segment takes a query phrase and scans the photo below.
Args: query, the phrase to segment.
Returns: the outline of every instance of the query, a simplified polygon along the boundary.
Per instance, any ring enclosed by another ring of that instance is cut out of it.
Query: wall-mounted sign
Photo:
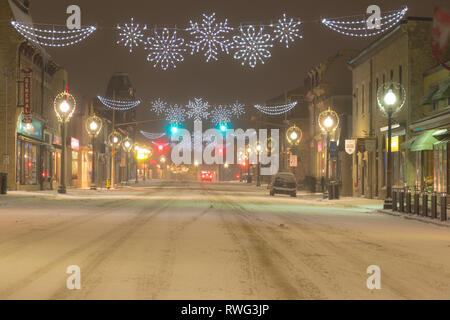
[[[27,123],[22,120],[24,120],[24,116],[25,115],[21,114],[18,119],[17,128],[17,133],[20,134],[28,136],[41,140],[43,140],[43,135],[42,124],[40,121],[34,120],[32,119],[31,123]]]
[[[55,145],[61,145],[61,138],[58,136],[54,134],[53,137],[52,143]]]
[[[345,143],[345,151],[350,155],[354,154],[354,153],[356,149],[356,141],[352,139],[353,140],[346,140]]]
[[[24,114],[22,121],[25,123],[32,123],[31,110],[31,77],[32,71],[31,67],[26,69],[22,69],[22,73],[24,74],[23,81],[23,116]]]
[[[399,136],[396,136],[391,138],[391,151],[394,152],[398,152],[399,150]],[[389,144],[387,137],[386,140],[386,146],[390,145]]]
[[[368,152],[372,152],[376,151],[376,140],[374,139],[366,139],[365,141],[365,145],[366,149]]]
[[[298,165],[298,160],[297,155],[292,155],[291,153],[289,160],[290,167],[297,167]]]
[[[77,151],[79,151],[80,144],[78,139],[72,137],[71,140],[71,149]]]

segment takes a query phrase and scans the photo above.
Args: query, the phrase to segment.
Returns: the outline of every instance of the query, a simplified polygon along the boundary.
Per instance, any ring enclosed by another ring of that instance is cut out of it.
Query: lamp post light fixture
[[[96,164],[95,143],[95,139],[99,134],[101,132],[102,126],[102,121],[99,117],[94,114],[93,115],[89,117],[86,121],[85,126],[86,124],[86,129],[91,139],[92,149],[92,162],[91,181],[91,185],[90,189],[92,190],[96,190],[97,189],[96,184]]]
[[[54,102],[54,109],[58,120],[61,124],[62,147],[61,160],[61,171],[60,184],[58,189],[58,193],[64,194],[67,192],[65,179],[66,177],[66,167],[65,163],[66,159],[66,144],[67,140],[66,135],[66,125],[72,117],[76,108],[76,100],[72,95],[67,92],[62,92],[55,97]]]
[[[263,148],[262,148],[261,144],[258,143],[255,147],[255,150],[257,154],[257,170],[256,168],[257,174],[257,180],[256,185],[257,187],[261,186],[260,171],[260,160],[259,158]]]
[[[129,183],[129,156],[130,152],[132,149],[133,145],[133,141],[128,137],[126,137],[123,142],[122,145],[123,148],[126,153],[126,185],[130,184]]]
[[[320,113],[318,119],[318,124],[322,131],[326,136],[326,168],[325,183],[326,189],[324,193],[324,198],[328,198],[328,187],[330,178],[329,175],[330,144],[330,135],[334,133],[337,129],[339,127],[340,119],[338,114],[330,108]]]
[[[302,130],[295,125],[293,125],[293,126],[286,130],[286,138],[289,144],[293,146],[295,146],[299,145],[302,140],[303,135]]]
[[[387,180],[386,189],[387,193],[384,205],[384,209],[392,209],[392,119],[394,115],[400,111],[405,104],[406,100],[406,91],[400,83],[394,82],[388,82],[380,87],[377,92],[377,99],[378,105],[382,111],[388,118],[388,142],[387,165]]]
[[[110,183],[110,187],[114,188],[115,184],[115,161],[116,151],[119,147],[120,146],[122,141],[122,137],[120,133],[119,132],[114,130],[108,137],[108,140],[111,146],[111,164]]]

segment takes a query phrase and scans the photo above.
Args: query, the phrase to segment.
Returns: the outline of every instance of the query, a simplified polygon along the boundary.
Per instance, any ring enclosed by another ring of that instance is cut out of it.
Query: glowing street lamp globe
[[[133,144],[132,140],[128,137],[123,141],[123,147],[126,152],[130,152],[132,148]]]
[[[95,137],[99,134],[102,128],[102,121],[98,116],[94,115],[93,115],[87,119],[86,122],[86,129],[89,135]]]
[[[403,86],[399,83],[395,82],[388,82],[380,87],[377,92],[377,102],[382,112],[386,115],[390,114],[393,115],[401,110],[405,104],[406,100],[406,91]]]
[[[397,98],[395,94],[393,92],[391,88],[385,96],[384,99],[384,103],[389,106],[391,106],[395,104],[397,100]]]
[[[302,130],[295,125],[286,130],[286,138],[289,144],[294,145],[299,145],[302,139],[302,134],[303,136]]]
[[[119,132],[115,131],[110,134],[108,139],[111,145],[116,147],[120,145],[122,141],[122,137]]]
[[[318,122],[320,127],[322,131],[328,134],[334,132],[339,127],[340,119],[338,114],[330,108],[329,109],[324,111],[319,114]]]
[[[58,121],[64,123],[69,122],[74,113],[74,112],[76,108],[76,101],[74,97],[70,94],[67,92],[62,92],[55,97],[54,102],[54,109],[57,116]]]

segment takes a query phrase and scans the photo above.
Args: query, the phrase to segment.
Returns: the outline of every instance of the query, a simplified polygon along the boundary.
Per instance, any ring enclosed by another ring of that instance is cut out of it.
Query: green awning
[[[450,81],[446,81],[448,82],[443,83],[440,87],[432,97],[432,101],[436,101],[449,98],[450,96]]]
[[[410,150],[413,151],[418,151],[433,150],[433,146],[436,142],[440,141],[433,136],[433,134],[438,130],[429,130],[422,133],[422,134],[417,137],[411,146]]]
[[[433,87],[425,94],[421,100],[420,104],[422,105],[426,105],[431,104],[433,99],[432,99],[435,94],[438,90],[438,87]]]
[[[417,137],[412,137],[414,138],[411,138],[407,140],[401,144],[401,150],[408,150],[410,149],[412,144],[413,144]]]

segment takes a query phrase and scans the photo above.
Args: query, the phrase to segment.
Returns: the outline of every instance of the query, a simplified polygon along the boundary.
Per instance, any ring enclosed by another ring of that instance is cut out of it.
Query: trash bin
[[[335,199],[335,196],[334,191],[335,191],[333,182],[330,182],[328,186],[328,196],[329,200],[331,200]]]
[[[340,196],[339,191],[339,185],[336,181],[334,184],[334,199],[335,199],[339,200]]]
[[[0,194],[4,194],[3,195],[7,194],[7,178],[8,174],[6,173],[0,173]]]

